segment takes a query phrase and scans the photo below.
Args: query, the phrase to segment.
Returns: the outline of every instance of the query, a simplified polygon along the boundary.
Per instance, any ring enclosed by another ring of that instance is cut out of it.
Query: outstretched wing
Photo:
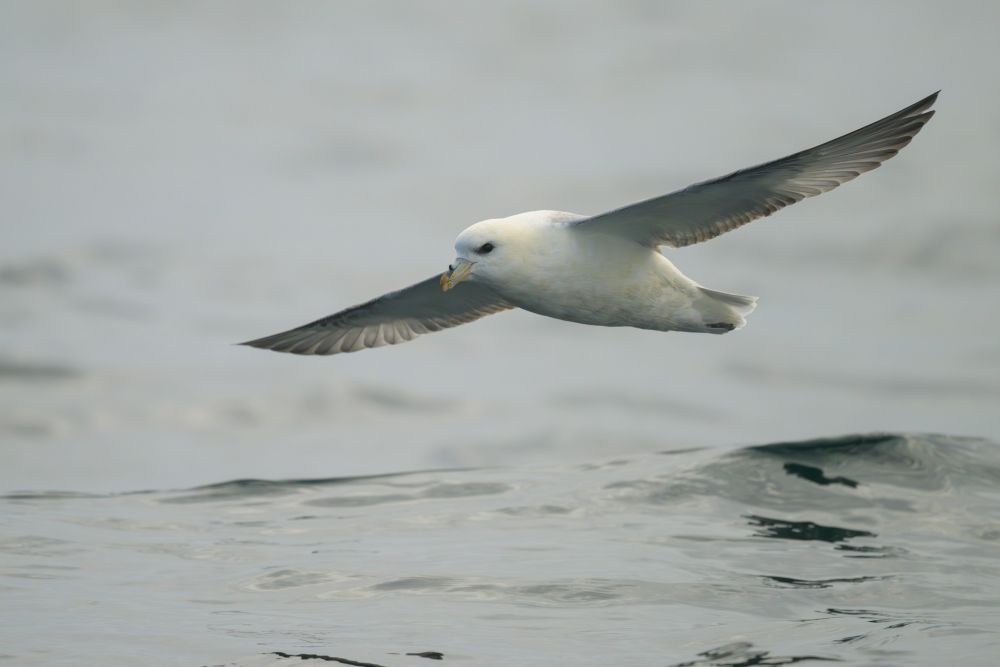
[[[419,335],[460,325],[513,307],[488,287],[467,280],[445,293],[439,285],[439,277],[435,276],[404,289],[386,294],[370,301],[288,331],[249,341],[241,344],[259,348],[305,355],[328,355],[406,342]]]
[[[909,107],[849,134],[820,145],[777,160],[741,170],[719,178],[695,184],[676,192],[634,204],[580,221],[574,226],[578,229],[620,235],[650,246],[663,245],[680,247],[708,240],[806,198],[827,192],[865,172],[875,169],[909,143],[935,112],[930,109],[939,94],[935,93]]]

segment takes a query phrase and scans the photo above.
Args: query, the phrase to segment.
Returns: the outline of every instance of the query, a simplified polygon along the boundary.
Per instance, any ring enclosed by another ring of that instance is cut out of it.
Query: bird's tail
[[[757,302],[757,297],[734,294],[713,290],[699,286],[700,298],[695,300],[694,305],[704,323],[704,328],[697,329],[702,332],[722,334],[743,327],[746,323],[745,318],[755,309]]]

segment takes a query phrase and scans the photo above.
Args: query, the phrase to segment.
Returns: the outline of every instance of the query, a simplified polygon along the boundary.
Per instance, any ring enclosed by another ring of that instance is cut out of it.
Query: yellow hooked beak
[[[449,266],[449,271],[441,275],[439,283],[442,290],[446,292],[451,289],[464,280],[470,275],[474,263],[462,258],[458,258],[452,266]]]

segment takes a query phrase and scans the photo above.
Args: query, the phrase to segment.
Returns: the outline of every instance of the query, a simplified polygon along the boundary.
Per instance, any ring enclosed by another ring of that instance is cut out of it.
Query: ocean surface
[[[746,666],[828,661],[854,665],[991,665],[1000,653],[1000,451],[992,441],[926,435],[873,434],[718,451],[706,449],[664,451],[567,465],[410,472],[405,474],[288,480],[244,479],[181,490],[115,494],[27,493],[3,497],[2,596],[8,610],[0,658],[17,665],[291,665],[302,659],[388,667],[425,664],[496,665]]]
[[[871,666],[998,665],[998,464],[1000,433],[1000,163],[998,2],[696,3],[570,0],[475,3],[338,1],[264,2],[10,0],[0,10],[0,665],[296,665],[303,654],[383,665],[450,663],[477,665],[765,665],[824,659]],[[897,158],[845,186],[702,245],[667,252],[678,268],[707,287],[761,297],[746,329],[723,337],[596,328],[511,311],[391,348],[326,358],[301,358],[232,345],[295,326],[441,272],[453,258],[453,238],[472,222],[538,208],[597,213],[818,144],[900,109],[938,89],[937,115]]]

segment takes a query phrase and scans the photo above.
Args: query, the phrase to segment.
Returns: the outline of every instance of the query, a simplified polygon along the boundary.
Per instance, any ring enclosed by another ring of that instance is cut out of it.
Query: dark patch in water
[[[336,662],[342,664],[351,665],[357,667],[387,667],[381,664],[357,661],[333,656],[329,656],[318,654],[309,654],[305,653],[293,654],[277,651],[270,653],[279,657],[288,658],[298,658],[301,660],[318,660],[330,662]]]
[[[64,262],[46,258],[39,258],[0,266],[0,286],[9,287],[51,286],[62,285],[68,282],[70,271]]]
[[[734,642],[698,654],[699,659],[677,663],[671,667],[754,667],[760,665],[787,665],[807,661],[839,661],[839,659],[812,655],[794,656],[773,656],[770,652],[757,649],[749,642]]]
[[[709,448],[705,447],[691,447],[689,448],[683,448],[672,450],[665,450],[656,452],[656,454],[665,456],[678,455],[702,451],[703,451]]]
[[[815,540],[836,543],[858,537],[877,537],[873,532],[823,525],[807,521],[802,522],[790,521],[754,515],[745,515],[751,526],[763,528],[754,534],[760,537],[795,540]]]
[[[254,478],[240,479],[200,486],[188,490],[195,493],[185,495],[162,498],[159,502],[171,504],[182,504],[206,502],[216,502],[243,499],[259,496],[270,496],[291,494],[302,488],[338,485],[385,479],[390,479],[422,474],[442,474],[452,472],[462,472],[474,470],[470,468],[452,468],[450,469],[432,469],[368,475],[320,478],[304,478],[281,480],[271,480]]]
[[[911,620],[900,621],[898,617],[894,617],[882,612],[864,609],[856,609],[826,608],[825,613],[835,616],[845,616],[856,617],[873,624],[890,623],[892,624],[885,627],[895,629],[907,626],[915,622]]]
[[[43,501],[48,500],[77,499],[95,499],[109,497],[105,495],[81,492],[66,492],[56,491],[38,492],[24,491],[22,492],[15,492],[0,496],[3,500],[39,500]]]
[[[815,580],[798,579],[789,577],[776,576],[770,575],[762,575],[763,579],[771,581],[791,587],[797,588],[812,589],[829,588],[838,583],[861,583],[871,581],[876,581],[885,579],[885,577],[877,576],[864,576],[853,578],[835,578]]]
[[[826,453],[838,450],[842,452],[877,447],[881,445],[898,442],[902,438],[898,435],[885,433],[875,433],[871,434],[859,434],[826,438],[819,438],[801,441],[768,444],[746,448],[747,450],[792,457],[797,454],[818,452]]]
[[[279,651],[270,653],[285,658],[297,658],[301,660],[318,660],[343,664],[350,665],[357,667],[385,667],[384,665],[373,663],[358,661],[340,657],[306,653],[292,654]],[[437,651],[425,651],[421,652],[409,652],[402,655],[418,657],[434,660],[443,660],[444,654]],[[390,653],[390,655],[401,655],[398,653]]]
[[[904,554],[905,550],[897,547],[877,546],[866,546],[846,544],[838,544],[835,548],[835,550],[852,552],[855,554],[844,556],[848,558],[885,558],[898,557]]]
[[[834,477],[827,477],[821,468],[802,464],[789,462],[784,464],[784,471],[790,475],[796,476],[823,486],[835,484],[840,484],[853,488],[859,486],[857,481],[842,476]]]
[[[0,360],[0,380],[29,381],[52,381],[73,379],[81,376],[80,372],[67,366],[49,363],[34,363],[9,360]]]

